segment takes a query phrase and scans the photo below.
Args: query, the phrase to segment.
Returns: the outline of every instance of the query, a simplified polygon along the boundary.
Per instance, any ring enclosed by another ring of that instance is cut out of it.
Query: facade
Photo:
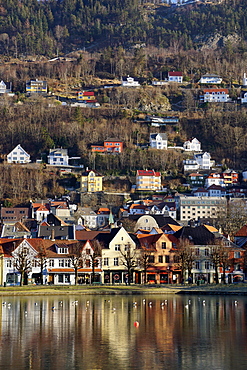
[[[167,142],[168,142],[166,133],[151,133],[150,136],[150,147],[154,149],[167,149]]]
[[[201,154],[196,154],[195,153],[194,158],[198,164],[200,169],[210,169],[211,167],[211,157],[210,153],[206,152],[205,152]]]
[[[192,173],[188,175],[187,179],[188,183],[192,186],[190,187],[203,187],[204,185],[205,180],[205,176],[202,174],[196,173]]]
[[[83,173],[82,172],[81,181],[81,192],[99,192],[103,190],[103,176],[98,173],[97,171],[93,170],[88,170]]]
[[[225,198],[217,197],[194,197],[180,196],[180,220],[182,221],[197,220],[203,218],[218,218],[219,211],[223,212],[227,205],[227,201]]]
[[[205,102],[204,103],[208,102],[212,102],[221,103],[230,101],[229,94],[229,90],[227,89],[223,89],[212,88],[208,89],[204,89],[203,91],[203,94],[201,98],[201,101]]]
[[[1,79],[0,86],[0,94],[11,93],[12,91],[12,83],[10,82],[6,82],[6,83],[2,80]]]
[[[87,228],[87,227],[92,230],[96,230],[105,226],[108,224],[109,220],[110,210],[109,212],[105,212],[98,210],[98,212],[94,212],[91,208],[81,208],[80,211],[80,216],[82,220],[84,226]]]
[[[26,207],[1,207],[1,221],[4,223],[15,223],[18,221],[22,221],[26,219],[30,218],[31,215],[30,208]]]
[[[67,149],[57,148],[55,149],[50,149],[49,151],[48,160],[48,164],[55,166],[68,166],[69,162],[68,150]]]
[[[183,76],[182,72],[168,72],[168,81],[171,82],[182,83],[183,81]]]
[[[183,145],[183,147],[185,151],[189,151],[194,152],[192,151],[199,152],[201,151],[201,143],[195,138],[194,138],[190,141],[191,140],[186,141]]]
[[[205,187],[208,188],[212,185],[223,186],[225,186],[224,180],[222,174],[216,173],[212,173],[206,177],[205,182]]]
[[[161,190],[161,176],[160,172],[156,172],[153,170],[138,170],[136,176],[136,190],[141,190],[152,191]]]
[[[47,93],[47,82],[36,79],[37,80],[32,80],[26,81],[26,93],[31,94],[43,94]]]
[[[10,163],[21,163],[19,164],[25,163],[29,163],[30,161],[30,155],[22,148],[20,144],[18,144],[7,156],[7,162]]]
[[[122,87],[140,87],[140,86],[139,82],[134,80],[135,79],[129,76],[125,77],[127,78],[122,78],[122,84],[121,82]]]
[[[105,153],[122,153],[123,151],[123,141],[115,139],[107,139],[109,140],[105,140],[103,146],[101,145],[91,145],[91,148],[92,152]]]
[[[217,75],[211,74],[207,74],[202,76],[201,77],[199,81],[200,84],[221,84],[222,82],[222,78]]]
[[[212,185],[207,189],[208,191],[208,196],[211,197],[219,197],[226,196],[226,189],[224,187],[216,185]]]
[[[90,91],[82,91],[78,92],[78,98],[77,98],[79,102],[90,103],[95,103],[97,102],[94,92]]]

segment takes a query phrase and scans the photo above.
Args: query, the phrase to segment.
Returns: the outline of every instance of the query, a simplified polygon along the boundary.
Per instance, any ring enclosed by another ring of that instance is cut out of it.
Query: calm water
[[[247,368],[247,297],[204,297],[170,296],[125,297],[119,296],[78,296],[7,298],[0,299],[1,320],[0,369],[60,369],[117,369],[214,369],[235,369],[239,370]],[[140,327],[134,326],[137,321]]]

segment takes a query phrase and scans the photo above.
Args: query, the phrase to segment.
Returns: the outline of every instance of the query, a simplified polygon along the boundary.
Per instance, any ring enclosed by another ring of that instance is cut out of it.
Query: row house
[[[95,153],[122,153],[123,151],[123,141],[117,139],[111,138],[109,139],[104,141],[103,145],[91,145],[91,151]]]
[[[168,140],[167,138],[167,134],[165,133],[151,133],[149,138],[150,146],[153,149],[167,149]]]
[[[21,279],[20,271],[16,267],[19,261],[24,259],[28,267],[22,277],[24,284],[57,284],[68,285],[75,284],[75,263],[74,257],[80,257],[80,264],[78,270],[78,283],[92,282],[92,273],[94,273],[94,281],[101,281],[102,270],[100,257],[94,256],[94,245],[88,241],[78,243],[76,240],[64,242],[58,240],[54,241],[50,240],[34,239],[21,239],[17,241],[1,241],[1,247],[4,254],[3,261],[3,267],[1,271],[1,276],[2,280],[5,285],[20,285]],[[94,261],[94,266],[92,266],[92,261]]]
[[[208,88],[210,89],[205,89],[202,91],[202,95],[200,96],[200,100],[205,103],[210,102],[220,103],[227,102],[231,100],[229,96],[229,91],[228,89]]]
[[[204,188],[198,188],[197,190],[193,192],[194,196],[201,197],[223,197],[227,195],[226,190],[225,188],[218,185],[212,185],[206,189]]]
[[[219,248],[224,248],[224,253],[227,253],[226,259],[226,282],[230,283],[236,281],[244,279],[243,265],[242,264],[244,256],[244,250],[228,240],[213,227],[205,225],[195,227],[187,226],[182,228],[173,235],[179,240],[187,241],[188,245],[192,248],[194,260],[191,273],[192,283],[195,283],[199,280],[205,283],[215,283],[215,268],[210,256],[214,253],[214,249],[218,244]],[[223,282],[223,271],[220,265],[218,269],[219,277],[219,282]],[[187,274],[186,278],[188,278]]]
[[[179,211],[180,215],[180,220],[182,221],[197,220],[203,218],[217,218],[220,210],[222,211],[226,210],[227,202],[226,198],[218,197],[210,197],[206,196],[202,197],[182,196],[180,198],[180,207]]]
[[[205,180],[205,187],[207,188],[211,186],[212,185],[216,185],[224,187],[238,183],[238,177],[239,177],[238,173],[232,170],[226,170],[221,173],[212,173],[207,176]]]
[[[153,170],[138,170],[136,176],[136,190],[149,191],[158,191],[162,189],[161,182],[161,176],[160,172],[157,172]]]

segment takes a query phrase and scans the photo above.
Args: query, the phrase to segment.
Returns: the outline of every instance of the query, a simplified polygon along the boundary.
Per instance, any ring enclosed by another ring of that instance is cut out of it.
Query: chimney
[[[55,241],[55,231],[53,227],[51,230],[51,240],[54,241]]]

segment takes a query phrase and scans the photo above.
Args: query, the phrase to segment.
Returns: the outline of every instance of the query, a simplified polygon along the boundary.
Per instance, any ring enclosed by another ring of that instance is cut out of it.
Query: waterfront
[[[28,297],[3,297],[0,302],[1,322],[0,369],[152,369],[207,369],[245,369],[247,357],[246,351],[247,335],[247,297],[211,296],[179,296],[175,295],[157,296],[84,296]]]

